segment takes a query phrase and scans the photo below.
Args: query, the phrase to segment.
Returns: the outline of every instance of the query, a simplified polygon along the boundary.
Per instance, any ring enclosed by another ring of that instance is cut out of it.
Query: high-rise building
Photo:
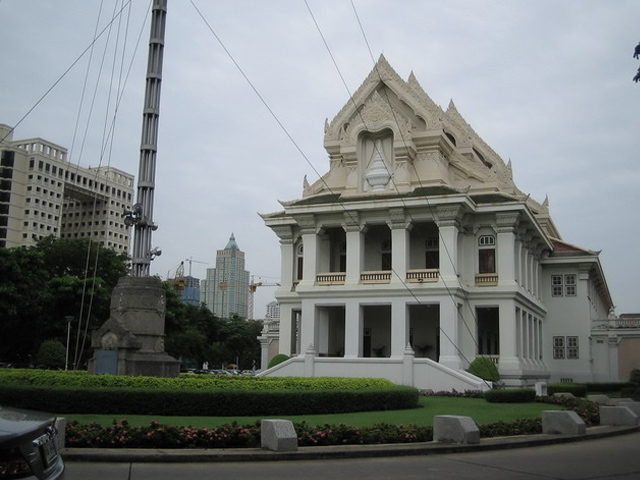
[[[249,314],[250,273],[245,270],[245,254],[240,250],[232,233],[228,243],[223,250],[218,250],[216,256],[216,268],[207,269],[206,279],[201,282],[201,301],[217,316],[221,318],[228,318],[234,314],[246,319]]]
[[[279,319],[280,317],[280,307],[278,302],[276,301],[272,301],[266,305],[266,314],[265,318],[268,319]]]
[[[0,123],[0,247],[33,246],[39,239],[51,235],[61,238],[89,238],[117,251],[125,253],[129,251],[131,233],[129,226],[125,225],[122,213],[125,207],[131,207],[134,185],[134,176],[112,167],[84,168],[67,162],[67,149],[40,138],[13,141],[12,127]]]

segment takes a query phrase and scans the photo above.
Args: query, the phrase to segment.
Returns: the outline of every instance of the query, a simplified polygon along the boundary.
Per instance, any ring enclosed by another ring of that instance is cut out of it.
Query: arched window
[[[296,280],[302,280],[303,276],[303,245],[302,243],[297,247],[296,252]]]
[[[478,273],[483,274],[496,273],[495,237],[494,235],[482,235],[478,237],[478,262],[479,268]]]

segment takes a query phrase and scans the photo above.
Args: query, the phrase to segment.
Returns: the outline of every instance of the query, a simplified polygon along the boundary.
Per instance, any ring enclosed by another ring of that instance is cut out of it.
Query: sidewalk
[[[271,461],[376,457],[388,457],[418,455],[430,455],[488,450],[509,449],[581,441],[640,432],[640,426],[599,426],[587,428],[586,435],[577,436],[544,434],[488,438],[481,439],[479,444],[468,445],[458,444],[442,444],[433,442],[404,444],[358,445],[311,447],[301,447],[295,452],[274,452],[257,448],[227,449],[99,449],[64,448],[61,453],[65,462],[172,463]]]

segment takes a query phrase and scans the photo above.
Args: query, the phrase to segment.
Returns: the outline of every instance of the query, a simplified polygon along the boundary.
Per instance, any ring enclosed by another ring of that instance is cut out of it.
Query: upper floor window
[[[388,271],[392,270],[392,266],[391,241],[389,240],[384,240],[381,245],[381,271]]]
[[[341,242],[339,246],[339,271],[342,272],[346,272],[346,242]]]
[[[495,242],[495,236],[491,235],[481,235],[478,239],[478,262],[479,268],[478,272],[481,274],[496,273],[496,265]]]
[[[297,247],[296,252],[296,280],[302,280],[303,276],[303,245],[301,244]]]
[[[579,359],[579,351],[578,336],[553,336],[553,359]]]
[[[552,296],[556,297],[565,296],[576,296],[577,292],[576,274],[568,274],[566,275],[552,275],[551,280],[551,284]]]
[[[426,240],[425,269],[439,269],[439,241],[438,237],[428,237]]]

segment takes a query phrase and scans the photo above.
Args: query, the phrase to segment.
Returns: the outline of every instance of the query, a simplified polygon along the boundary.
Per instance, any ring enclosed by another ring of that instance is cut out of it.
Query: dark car
[[[55,425],[56,417],[45,413],[0,406],[0,479],[8,479],[55,480],[64,478],[64,465],[58,449],[58,433]]]

